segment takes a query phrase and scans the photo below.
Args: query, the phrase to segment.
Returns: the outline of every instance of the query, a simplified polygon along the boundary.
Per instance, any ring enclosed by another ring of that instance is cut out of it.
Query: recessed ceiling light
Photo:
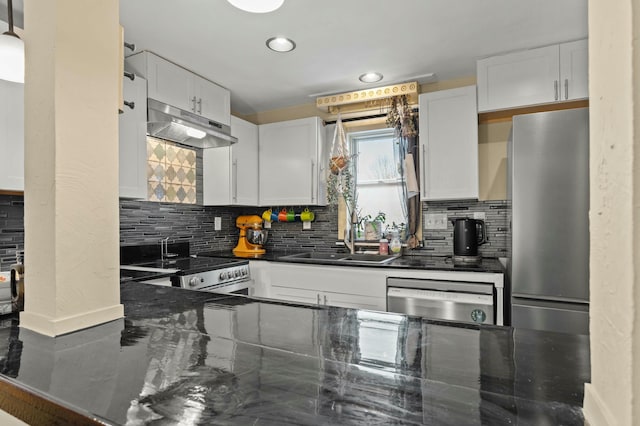
[[[279,52],[288,52],[293,50],[297,46],[293,40],[283,37],[272,37],[266,41],[266,45],[272,50]]]
[[[377,72],[368,72],[359,76],[359,80],[364,83],[373,83],[381,81],[383,79],[383,75]]]
[[[237,8],[248,12],[255,13],[266,13],[271,12],[281,7],[285,0],[228,0],[228,2]]]

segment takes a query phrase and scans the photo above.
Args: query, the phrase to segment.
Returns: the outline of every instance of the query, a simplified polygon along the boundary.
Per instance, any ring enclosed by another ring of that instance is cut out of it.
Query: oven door
[[[213,292],[227,294],[247,295],[247,296],[251,295],[253,287],[253,280],[243,280],[229,283],[219,284],[214,285],[210,286],[204,286],[196,289],[200,291]]]

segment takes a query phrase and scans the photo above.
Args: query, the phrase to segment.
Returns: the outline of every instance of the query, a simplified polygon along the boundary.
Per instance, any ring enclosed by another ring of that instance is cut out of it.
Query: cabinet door
[[[560,100],[559,63],[559,45],[553,45],[484,59],[477,61],[478,108],[480,112],[553,102]]]
[[[192,93],[197,96],[196,105],[196,114],[200,115],[209,119],[225,125],[230,125],[230,92],[227,90],[211,82],[196,75],[193,75],[193,89]]]
[[[588,41],[585,39],[560,45],[560,66],[561,100],[575,100],[588,98]]]
[[[273,206],[282,205],[289,206],[293,205],[316,204],[318,183],[317,143],[320,120],[316,117],[267,124],[259,126],[259,182],[260,204]]]
[[[192,78],[195,76],[190,72],[168,61],[147,52],[147,61],[148,97],[160,101],[181,109],[195,113],[197,99],[195,93],[192,93]]]
[[[420,122],[421,196],[423,200],[470,199],[478,199],[478,132],[475,85],[454,89],[423,94],[419,96]]]
[[[124,105],[123,113],[119,117],[119,195],[123,198],[145,199],[147,195],[147,186],[146,169],[147,165],[146,132],[147,121],[146,110],[147,91],[146,80],[137,76],[133,81],[127,78],[123,78],[123,97],[125,101],[134,103],[134,109]]]
[[[231,134],[238,139],[238,143],[231,146],[232,153],[231,186],[233,204],[254,206],[258,206],[258,126],[254,124],[232,116],[231,119]]]
[[[373,310],[386,311],[386,299],[377,297],[362,295],[339,293],[324,292],[321,296],[321,303],[331,306],[335,306],[349,308]]]
[[[270,294],[271,294],[273,298],[290,301],[314,304],[317,304],[321,303],[321,294],[317,291],[297,288],[277,286],[272,286]]]
[[[203,152],[203,205],[228,205],[232,204],[231,179],[231,147],[223,147],[204,149]]]
[[[0,153],[1,157],[0,180],[0,189],[16,191],[24,191],[24,84],[11,82],[0,80]]]

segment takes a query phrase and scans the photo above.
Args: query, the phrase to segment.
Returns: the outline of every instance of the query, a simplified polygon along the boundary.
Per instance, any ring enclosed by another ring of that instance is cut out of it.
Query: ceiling
[[[138,50],[150,50],[231,90],[232,111],[242,115],[315,102],[316,96],[408,81],[431,82],[475,75],[475,60],[492,55],[587,37],[587,0],[395,0],[287,0],[279,10],[265,14],[251,14],[237,9],[224,0],[120,0],[120,14],[126,41],[136,44]],[[298,47],[291,53],[275,53],[266,48],[265,41],[272,36],[285,36],[294,39]],[[384,81],[368,85],[360,82],[357,76],[368,71],[378,71],[384,75]],[[22,0],[14,0],[17,24],[21,25]],[[435,72],[435,79],[423,77]]]

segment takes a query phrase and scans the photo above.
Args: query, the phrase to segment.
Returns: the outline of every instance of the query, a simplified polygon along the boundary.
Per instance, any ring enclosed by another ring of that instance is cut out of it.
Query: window
[[[394,223],[398,225],[406,223],[406,209],[403,205],[403,196],[404,184],[399,172],[397,148],[393,128],[351,133],[347,135],[351,148],[352,154],[356,154],[354,175],[357,194],[357,207],[359,211],[359,218],[368,217],[373,220],[381,212],[385,214],[385,225],[390,228]]]

